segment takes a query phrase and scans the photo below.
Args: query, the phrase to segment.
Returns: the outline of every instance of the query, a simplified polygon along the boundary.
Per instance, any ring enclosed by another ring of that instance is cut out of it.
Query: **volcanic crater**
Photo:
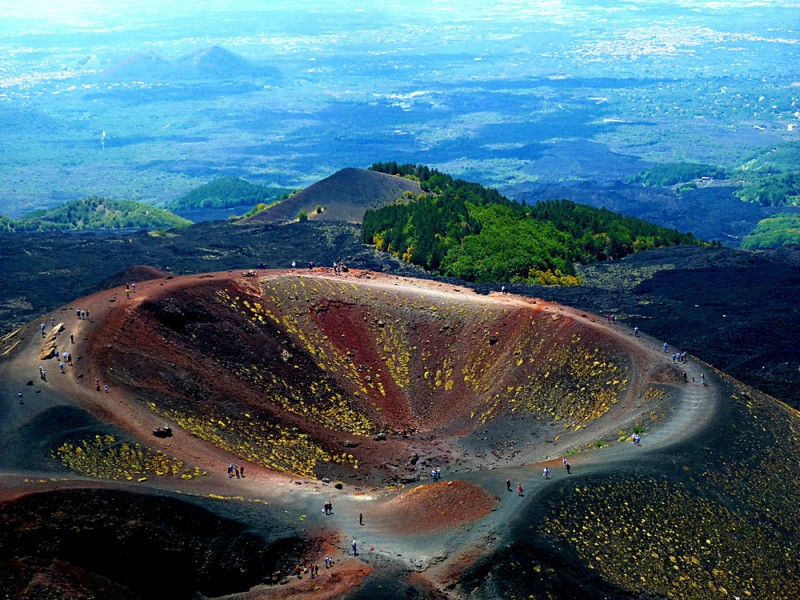
[[[769,476],[770,486],[742,495],[734,492],[744,446],[769,448],[770,465],[795,470],[800,422],[795,412],[694,360],[677,362],[659,341],[589,313],[546,302],[500,293],[480,295],[465,287],[354,270],[338,275],[326,268],[160,277],[108,290],[75,302],[0,339],[0,380],[4,394],[0,464],[0,582],[19,597],[41,597],[44,591],[71,598],[228,596],[244,598],[373,596],[452,597],[547,593],[562,598],[575,584],[617,599],[670,590],[676,571],[632,549],[634,566],[613,562],[626,551],[595,557],[596,543],[625,545],[613,536],[638,529],[637,515],[619,482],[646,498],[648,485],[672,517],[659,525],[675,536],[675,523],[709,539],[720,556],[742,557],[748,536],[760,540],[770,558],[757,585],[746,577],[746,562],[727,558],[727,586],[713,579],[714,587],[741,592],[769,589],[779,573],[793,568],[778,549],[796,547],[796,510],[784,502],[798,492],[797,480]],[[81,543],[124,551],[125,561],[134,572],[175,556],[171,585],[159,587],[152,578],[131,577],[101,552],[79,553]],[[671,559],[693,569],[687,591],[673,597],[703,598],[703,577],[720,578],[702,548]],[[724,537],[702,532],[695,519],[722,513],[751,522],[761,514],[764,526]],[[760,415],[773,415],[757,437],[748,433],[757,403]],[[609,533],[591,520],[600,506],[616,528]],[[327,554],[335,563],[312,580],[308,570]],[[517,578],[521,555],[533,559],[527,577]],[[631,445],[634,433],[645,438],[644,449]],[[694,498],[685,490],[711,486]],[[27,526],[23,514],[33,511],[36,520]],[[167,426],[171,435],[152,435]],[[781,449],[768,445],[780,436]]]
[[[216,275],[173,284],[144,284],[130,300],[122,297],[90,339],[86,360],[104,368],[104,381],[172,424],[235,454],[241,460],[281,472],[319,478],[346,478],[370,484],[419,481],[425,467],[456,469],[519,465],[559,456],[564,450],[602,439],[623,421],[640,418],[650,386],[678,381],[676,372],[648,365],[635,343],[587,315],[583,316],[554,305],[502,295],[488,297],[442,284],[414,282],[398,287],[397,280],[364,272],[335,277],[299,272],[273,272],[257,279]],[[521,439],[504,440],[516,422]]]

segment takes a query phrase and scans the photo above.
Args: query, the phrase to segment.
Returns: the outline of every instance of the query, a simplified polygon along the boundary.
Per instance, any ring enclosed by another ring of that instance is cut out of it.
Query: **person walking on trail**
[[[20,391],[18,394],[19,405],[20,403],[20,405],[24,404],[23,399],[23,395]]]
[[[518,486],[518,496],[523,496],[523,487],[521,483]]]
[[[664,353],[667,353],[668,351],[668,344],[665,342],[663,345],[663,349]]]
[[[568,475],[571,474],[571,464],[568,462],[566,462],[565,465]]]
[[[363,513],[359,513],[359,525],[362,526],[363,526]]]
[[[706,383],[704,374],[701,374],[700,377],[700,381],[702,385],[705,385]]]
[[[640,327],[636,326],[634,328],[634,335],[635,337],[639,337],[639,328]]]
[[[353,554],[354,556],[358,556],[357,547],[357,541],[355,540],[353,540],[352,544]]]
[[[544,467],[543,472],[543,477],[548,480],[550,479],[550,471],[548,467]]]
[[[511,479],[507,477],[506,481],[506,485],[507,489],[509,492],[512,491],[511,485],[512,485]]]

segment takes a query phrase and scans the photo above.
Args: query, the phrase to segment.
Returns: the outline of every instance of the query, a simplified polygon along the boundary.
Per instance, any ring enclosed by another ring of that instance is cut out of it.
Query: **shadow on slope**
[[[270,534],[268,523],[259,534],[245,528],[241,523],[187,502],[167,497],[97,489],[82,489],[32,494],[0,504],[0,587],[15,598],[81,598],[99,594],[109,598],[190,599],[199,595],[218,596],[246,590],[271,578],[274,571],[287,570],[305,548],[299,539]]]

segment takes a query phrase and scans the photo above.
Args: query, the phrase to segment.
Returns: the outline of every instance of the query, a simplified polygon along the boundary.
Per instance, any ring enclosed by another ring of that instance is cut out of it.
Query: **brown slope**
[[[260,213],[242,221],[244,223],[269,223],[294,221],[302,210],[306,212],[311,219],[360,223],[366,210],[395,202],[407,191],[417,195],[422,191],[418,183],[404,178],[359,168],[346,168],[312,185],[288,199],[272,206]],[[318,206],[324,207],[324,212],[317,214],[316,210]]]

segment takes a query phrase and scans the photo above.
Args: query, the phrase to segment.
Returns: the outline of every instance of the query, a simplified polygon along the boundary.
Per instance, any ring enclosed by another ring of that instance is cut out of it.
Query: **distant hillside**
[[[314,184],[283,201],[243,221],[245,223],[263,223],[286,222],[296,220],[301,212],[306,213],[311,220],[343,221],[357,223],[361,222],[367,209],[376,208],[393,203],[402,198],[406,192],[415,195],[420,194],[422,190],[417,182],[384,173],[358,168],[346,168]],[[321,212],[316,211],[321,206]]]
[[[742,243],[742,248],[749,249],[757,249],[774,248],[796,244],[800,244],[800,215],[782,213],[760,221],[755,229],[745,237]]]
[[[203,185],[174,200],[167,204],[167,209],[174,211],[180,211],[212,208],[216,209],[243,206],[254,206],[261,203],[268,204],[275,202],[292,191],[288,188],[270,187],[253,184],[240,178],[221,178]]]
[[[800,165],[800,142],[788,142],[767,147],[760,150],[752,155],[736,169],[743,172],[750,172],[775,173],[796,171]]]
[[[184,74],[192,74],[199,78],[211,78],[218,79],[233,78],[243,76],[263,76],[276,77],[280,75],[279,70],[273,67],[262,67],[254,64],[240,56],[229,51],[219,46],[210,46],[185,55],[176,60],[175,64],[183,69]]]
[[[653,187],[666,187],[678,184],[691,182],[702,178],[723,179],[727,177],[725,169],[711,165],[698,163],[669,163],[656,165],[639,174],[628,178],[625,183],[640,184]]]
[[[280,71],[273,67],[259,66],[219,46],[211,46],[193,52],[173,60],[169,57],[155,51],[140,52],[123,59],[105,70],[103,74],[106,78],[148,81],[214,80],[225,79],[234,79],[242,77],[265,77],[274,78],[280,76]]]
[[[156,51],[151,50],[133,54],[112,65],[100,74],[106,78],[149,81],[160,81],[170,78],[174,72],[172,62],[170,58]]]
[[[479,283],[514,281],[535,283],[578,285],[574,264],[617,259],[638,251],[665,246],[704,243],[691,235],[660,227],[642,220],[564,200],[542,202],[530,207],[511,201],[492,189],[451,177],[423,166],[405,165],[400,167],[393,163],[373,165],[375,169],[386,169],[417,177],[428,194],[411,201],[367,211],[363,224],[363,241],[404,260],[441,274]]]
[[[90,197],[69,202],[52,209],[32,212],[17,220],[7,220],[3,228],[8,231],[91,230],[126,229],[150,230],[155,229],[167,229],[189,225],[191,222],[162,209],[138,202],[123,200],[113,200],[100,197]]]

